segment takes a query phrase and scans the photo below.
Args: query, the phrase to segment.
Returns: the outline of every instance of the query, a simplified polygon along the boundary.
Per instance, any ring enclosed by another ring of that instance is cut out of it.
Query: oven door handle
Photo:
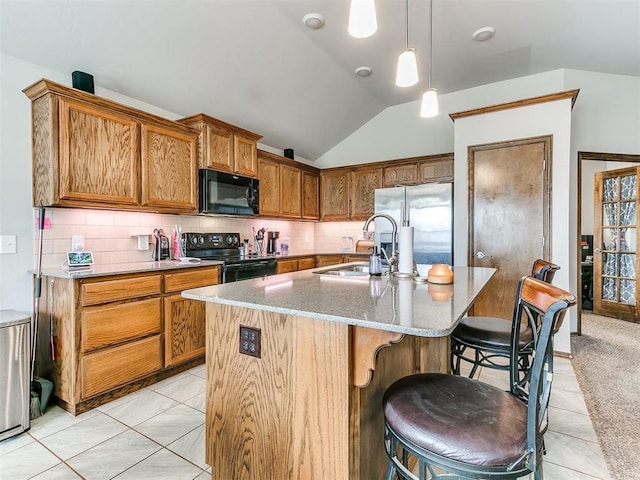
[[[271,262],[268,259],[263,261],[252,262],[240,263],[227,263],[226,266],[227,269],[231,268],[234,270],[252,270],[266,266],[269,266]]]

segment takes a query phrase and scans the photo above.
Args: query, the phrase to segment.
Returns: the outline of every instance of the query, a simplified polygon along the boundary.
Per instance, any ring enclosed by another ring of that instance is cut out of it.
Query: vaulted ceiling
[[[70,75],[75,69],[91,73],[98,85],[184,116],[202,112],[264,135],[262,143],[278,148],[293,147],[299,156],[313,161],[387,107],[419,99],[427,84],[429,22],[427,0],[409,0],[409,46],[417,50],[420,81],[415,87],[402,88],[394,86],[395,63],[405,44],[405,0],[376,0],[378,31],[368,39],[354,39],[347,34],[349,0],[233,0],[109,1],[56,0],[28,1],[0,0],[0,45],[3,53]],[[640,0],[433,0],[433,86],[443,93],[561,68],[640,76]],[[315,31],[303,25],[302,16],[313,11],[325,16],[325,26]],[[483,43],[472,40],[472,32],[483,26],[496,27],[495,37]],[[357,66],[370,66],[372,74],[364,79],[354,73]]]

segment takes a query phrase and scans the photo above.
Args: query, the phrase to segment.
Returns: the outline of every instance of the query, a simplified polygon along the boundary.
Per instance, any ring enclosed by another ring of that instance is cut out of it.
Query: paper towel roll
[[[405,227],[400,227],[398,243],[399,244],[398,248],[399,254],[398,271],[402,274],[409,274],[413,273],[413,269],[414,259],[413,255],[414,247],[414,227],[404,226]]]

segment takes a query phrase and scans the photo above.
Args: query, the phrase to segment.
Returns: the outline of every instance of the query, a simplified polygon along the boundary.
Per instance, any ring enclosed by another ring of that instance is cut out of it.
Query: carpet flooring
[[[573,366],[604,456],[614,479],[625,480],[640,478],[640,325],[612,318],[583,313],[582,318],[582,335],[572,337]]]

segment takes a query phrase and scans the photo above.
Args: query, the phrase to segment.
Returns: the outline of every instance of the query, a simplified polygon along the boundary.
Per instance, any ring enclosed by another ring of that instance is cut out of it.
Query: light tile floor
[[[211,477],[211,468],[204,462],[204,366],[199,366],[81,415],[74,417],[57,407],[49,407],[44,416],[32,421],[30,431],[0,442],[0,480],[69,480],[82,478],[91,480],[112,479],[203,480]],[[556,358],[550,413],[550,426],[545,438],[547,449],[544,466],[545,480],[611,480],[569,359]],[[506,388],[507,378],[504,372],[485,370],[480,373],[481,380]]]

